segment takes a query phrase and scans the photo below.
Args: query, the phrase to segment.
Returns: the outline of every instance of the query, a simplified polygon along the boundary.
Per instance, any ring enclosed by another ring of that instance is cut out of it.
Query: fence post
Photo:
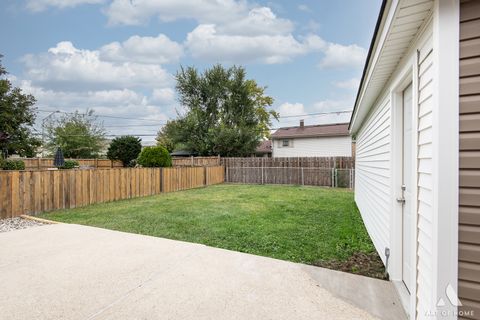
[[[164,170],[162,166],[160,169],[160,193],[163,193],[164,191]]]
[[[204,186],[208,186],[208,181],[207,172],[207,168],[205,165],[204,170]]]
[[[332,188],[335,187],[335,183],[334,178],[335,174],[335,170],[336,169],[332,168],[331,177]]]
[[[335,171],[334,178],[335,176],[335,186],[338,187],[338,169],[334,169]]]
[[[195,157],[191,156],[191,165],[193,168],[194,164],[194,158]]]
[[[264,168],[262,165],[261,170],[261,177],[262,181],[261,183],[263,186],[264,182]]]
[[[302,185],[304,185],[304,169],[302,165],[301,170],[301,175],[302,181]]]

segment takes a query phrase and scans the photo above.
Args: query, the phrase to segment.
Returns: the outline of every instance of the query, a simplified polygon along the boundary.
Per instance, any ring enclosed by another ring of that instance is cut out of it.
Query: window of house
[[[282,146],[284,147],[288,147],[289,145],[289,140],[288,139],[284,139],[282,142]]]

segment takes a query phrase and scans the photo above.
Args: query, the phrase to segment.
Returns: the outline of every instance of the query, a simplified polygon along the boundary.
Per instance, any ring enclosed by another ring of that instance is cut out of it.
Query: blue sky
[[[267,93],[275,99],[274,109],[284,116],[351,109],[381,1],[377,0],[303,1],[165,0],[3,0],[0,12],[0,52],[4,55],[3,62],[15,84],[36,96],[38,109],[70,111],[92,108],[100,115],[124,117],[128,119],[101,117],[110,134],[154,134],[160,125],[168,119],[175,118],[176,110],[182,110],[175,97],[173,76],[180,66],[196,66],[201,70],[218,62],[227,65],[235,64],[245,66],[249,77],[268,87]],[[305,116],[306,124],[347,121],[350,115]],[[296,125],[300,117],[287,117],[272,126]],[[40,112],[38,118],[46,116],[47,112]],[[152,141],[154,137],[142,137],[147,141]]]

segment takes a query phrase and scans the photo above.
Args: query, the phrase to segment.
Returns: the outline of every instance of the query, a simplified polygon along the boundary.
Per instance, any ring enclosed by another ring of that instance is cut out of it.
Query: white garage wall
[[[289,139],[292,146],[286,147],[282,147],[282,143],[283,139],[273,140],[273,157],[348,157],[352,156],[351,136],[342,136],[340,137],[330,137],[308,138],[301,138]]]
[[[417,162],[418,173],[417,226],[418,233],[417,256],[417,295],[418,299],[417,310],[419,315],[424,315],[435,306],[432,301],[433,279],[433,243],[432,239],[433,231],[433,208],[432,145],[433,77],[432,30],[428,28],[429,36],[423,45],[419,48],[418,83],[418,147]]]
[[[390,220],[391,202],[390,183],[391,175],[390,168],[391,146],[391,137],[390,100],[387,98],[376,106],[370,116],[363,125],[357,136],[356,141],[355,199],[358,206],[367,229],[372,240],[384,263],[385,263],[385,257],[383,253],[386,247],[390,247],[389,243],[390,235]]]

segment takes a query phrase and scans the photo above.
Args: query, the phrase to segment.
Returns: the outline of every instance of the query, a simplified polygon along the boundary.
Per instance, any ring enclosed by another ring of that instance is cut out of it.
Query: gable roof
[[[271,135],[271,139],[294,138],[321,137],[344,136],[348,136],[349,134],[348,127],[349,123],[342,123],[338,124],[315,125],[288,127],[281,128]]]

